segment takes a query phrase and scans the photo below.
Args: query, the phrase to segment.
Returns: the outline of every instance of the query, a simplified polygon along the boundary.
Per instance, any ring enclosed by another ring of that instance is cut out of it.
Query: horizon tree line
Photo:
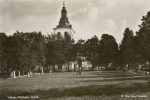
[[[146,15],[141,18],[142,22],[139,26],[140,29],[135,33],[135,36],[133,32],[130,28],[126,28],[123,34],[123,38],[121,42],[121,44],[117,44],[116,40],[112,35],[106,34],[102,34],[101,39],[100,39],[95,35],[90,39],[86,40],[86,41],[81,39],[75,42],[66,31],[63,37],[61,33],[55,34],[48,34],[48,36],[43,35],[41,32],[21,32],[17,31],[11,36],[7,36],[5,33],[1,32],[0,35],[0,68],[4,70],[9,74],[10,69],[13,70],[20,70],[24,75],[24,71],[34,70],[37,66],[42,67],[46,67],[48,70],[48,66],[54,66],[51,68],[54,72],[55,70],[55,65],[58,65],[58,67],[61,71],[63,63],[68,63],[68,72],[69,70],[69,62],[75,62],[77,59],[77,53],[81,53],[83,57],[92,64],[92,71],[96,67],[104,66],[108,70],[111,63],[113,66],[122,68],[127,67],[129,70],[135,68],[136,70],[139,65],[147,70],[148,65],[149,67],[149,73],[150,71],[150,10]]]

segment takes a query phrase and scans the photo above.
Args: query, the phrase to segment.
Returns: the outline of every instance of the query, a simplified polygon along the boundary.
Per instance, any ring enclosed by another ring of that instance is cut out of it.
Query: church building
[[[59,23],[56,27],[57,28],[53,28],[54,32],[54,34],[62,33],[60,34],[63,36],[63,38],[66,32],[70,35],[71,39],[74,39],[73,34],[74,36],[75,32],[72,27],[72,25],[70,25],[67,15],[67,12],[64,1],[63,4],[63,6],[61,12],[61,17]],[[68,61],[67,63],[63,64],[62,69],[66,70],[65,71],[69,69],[69,70],[74,70],[76,65],[77,68],[78,64],[75,62],[69,62],[69,63],[68,65]],[[83,68],[85,70],[89,70],[90,67],[91,69],[91,63],[90,65],[87,61],[83,61],[82,69]],[[55,68],[58,69],[58,67],[59,66],[55,65]],[[69,68],[68,67],[69,64]]]
[[[62,35],[63,37],[66,32],[71,36],[71,39],[73,39],[73,36],[75,32],[72,28],[72,25],[70,25],[67,15],[67,12],[64,1],[63,3],[63,7],[61,13],[61,17],[59,23],[56,27],[57,28],[53,28],[54,32],[54,34],[56,34],[60,32]]]

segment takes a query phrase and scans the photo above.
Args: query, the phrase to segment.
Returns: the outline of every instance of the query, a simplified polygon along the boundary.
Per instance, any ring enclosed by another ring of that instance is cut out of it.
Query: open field
[[[103,71],[99,73],[96,71],[86,71],[81,73],[83,74],[81,75],[77,75],[76,72],[62,72],[52,73],[51,77],[47,72],[45,75],[34,75],[31,78],[25,77],[13,79],[7,79],[1,78],[0,81],[0,99],[8,99],[7,95],[8,96],[30,96],[28,97],[34,96],[38,96],[38,100],[91,100],[101,100],[99,99],[108,100],[149,100],[150,98],[150,85],[148,82],[149,76],[141,76],[137,74],[130,72],[126,72],[125,74],[126,78],[126,83],[124,86],[123,81],[123,76],[121,71]],[[120,97],[122,96],[147,96],[145,97]]]

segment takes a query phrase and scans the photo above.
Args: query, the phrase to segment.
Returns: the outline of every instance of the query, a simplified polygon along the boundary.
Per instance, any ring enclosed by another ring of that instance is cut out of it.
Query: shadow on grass
[[[3,79],[9,78],[11,77],[6,74],[2,74],[1,72],[0,77],[1,78],[5,78]]]
[[[122,78],[113,79],[109,79],[99,80],[88,80],[78,81],[81,82],[106,82],[111,81],[109,82],[116,81],[123,81],[124,80],[123,76]],[[125,80],[148,80],[150,78],[146,77],[135,77],[131,78],[125,78]]]
[[[96,85],[84,86],[72,88],[55,88],[48,90],[38,90],[31,92],[33,91],[29,92],[13,92],[5,91],[1,91],[1,95],[0,99],[4,99],[6,100],[7,98],[7,96],[31,96],[35,95],[40,97],[38,98],[57,98],[69,96],[78,96],[78,97],[87,95],[92,96],[97,96],[104,95],[108,96],[120,94],[127,93],[143,93],[150,92],[150,85],[145,83],[146,84],[134,84],[135,87],[129,87],[131,86],[123,88],[121,87],[114,87],[117,85]]]
[[[111,73],[107,72],[102,72],[98,73],[99,72],[95,73],[91,73],[89,74],[96,75],[122,75],[124,73],[120,72],[116,72],[118,73],[112,72],[113,73],[109,72]],[[128,73],[130,72],[125,72],[125,75],[135,75],[137,74]]]
[[[107,78],[120,77],[124,77],[123,75],[114,74],[112,75],[102,74],[97,75],[99,76],[95,76],[85,77],[87,76],[83,77],[76,77],[79,78]],[[125,75],[125,77],[128,77],[141,76],[137,74],[138,75],[131,74],[127,74],[129,75]]]

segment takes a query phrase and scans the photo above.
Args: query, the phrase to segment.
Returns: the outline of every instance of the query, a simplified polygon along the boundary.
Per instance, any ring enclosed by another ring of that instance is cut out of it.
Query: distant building
[[[67,14],[67,10],[66,10],[64,2],[63,3],[63,7],[61,13],[61,17],[59,23],[56,27],[57,28],[53,28],[55,34],[59,33],[59,31],[62,35],[63,37],[65,33],[66,31],[71,37],[73,40],[73,36],[75,32],[72,28],[72,25],[70,25],[68,19]]]

